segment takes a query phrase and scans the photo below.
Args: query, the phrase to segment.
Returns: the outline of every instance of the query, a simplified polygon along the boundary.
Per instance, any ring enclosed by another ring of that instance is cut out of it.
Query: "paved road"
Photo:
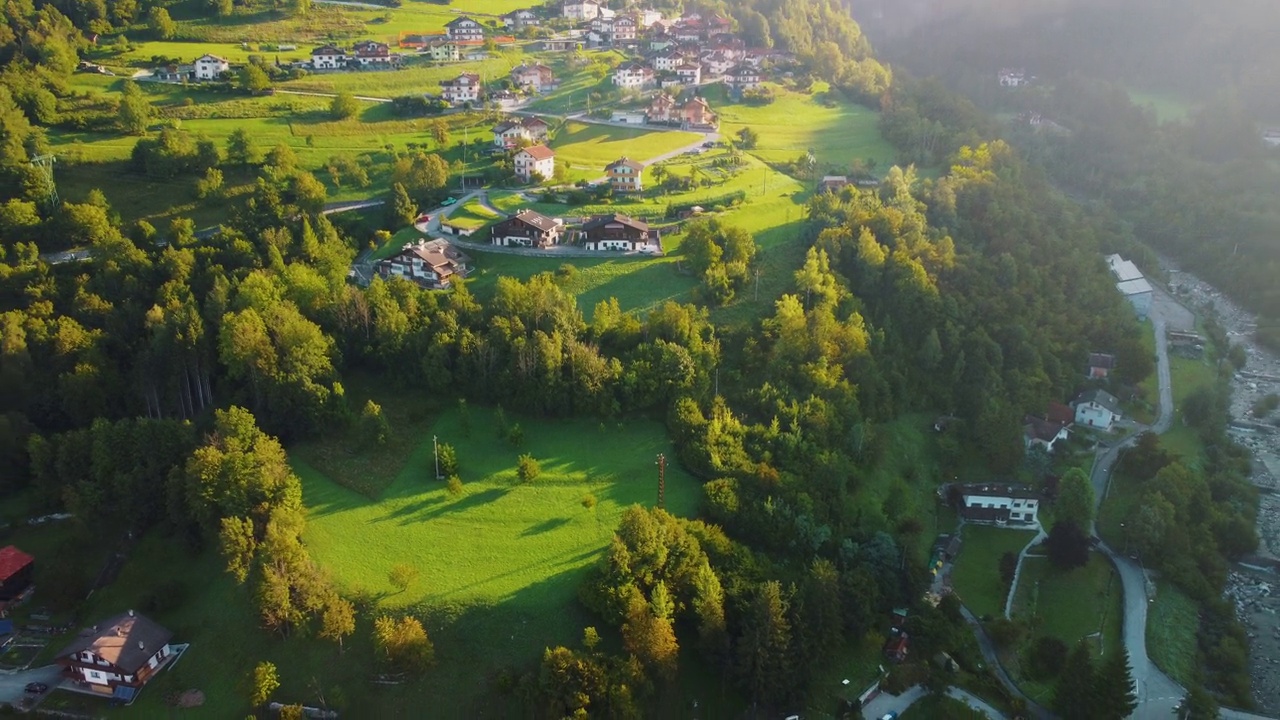
[[[1025,695],[1006,673],[999,659],[995,645],[988,635],[978,619],[962,604],[961,609],[962,615],[973,631],[978,642],[981,653],[987,665],[995,674],[998,680],[1013,694],[1021,698],[1026,704],[1029,714],[1038,720],[1047,720],[1054,717],[1052,713]]]
[[[329,93],[275,89],[273,94],[282,94],[304,96],[333,98],[337,96],[337,93]],[[366,96],[352,96],[357,100],[379,103],[390,103],[394,101],[389,98]],[[335,4],[355,4],[353,3],[332,3]]]
[[[61,681],[61,668],[55,664],[38,668],[32,669],[11,674],[0,674],[0,706],[7,703],[16,706],[26,694],[23,689],[28,682],[42,682],[52,687]]]
[[[866,720],[878,720],[889,712],[896,712],[900,715],[912,705],[927,695],[926,689],[919,684],[908,689],[900,695],[880,694],[862,709],[862,717]],[[1006,716],[984,701],[961,688],[951,687],[946,690],[947,695],[984,714],[992,720],[1005,720]]]

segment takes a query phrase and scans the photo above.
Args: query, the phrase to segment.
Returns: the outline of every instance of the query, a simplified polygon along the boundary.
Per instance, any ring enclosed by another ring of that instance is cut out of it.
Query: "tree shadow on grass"
[[[528,527],[520,533],[520,537],[529,537],[558,529],[570,522],[570,518],[564,517],[558,518],[550,518],[534,525]]]
[[[500,500],[511,488],[490,488],[482,491],[466,493],[463,497],[455,499],[446,495],[428,497],[417,503],[410,503],[376,519],[379,522],[398,519],[402,525],[430,520],[450,513],[463,512],[478,506]]]

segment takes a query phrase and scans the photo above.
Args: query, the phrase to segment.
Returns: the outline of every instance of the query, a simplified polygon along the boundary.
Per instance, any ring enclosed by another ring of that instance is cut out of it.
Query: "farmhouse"
[[[651,231],[647,223],[621,214],[595,216],[582,225],[580,232],[580,238],[584,247],[589,250],[609,250],[634,251],[657,245],[658,237],[656,231]]]
[[[1136,313],[1140,319],[1145,319],[1150,311],[1154,290],[1134,263],[1124,259],[1118,253],[1106,257],[1108,264],[1117,281],[1116,287],[1126,298],[1134,308]]]
[[[539,16],[530,9],[520,9],[500,16],[505,28],[518,32],[528,27],[535,27],[541,24]]]
[[[441,83],[443,99],[454,105],[477,101],[481,93],[481,86],[480,75],[473,73],[464,73],[451,80],[446,80]]]
[[[676,112],[676,101],[671,96],[664,93],[659,93],[653,97],[645,114],[647,121],[651,123],[666,123],[674,121]]]
[[[194,79],[194,66],[185,64],[177,65],[171,64],[163,67],[156,68],[152,70],[151,79],[158,82],[179,82]]]
[[[462,16],[453,20],[445,25],[446,32],[447,36],[451,39],[462,41],[483,40],[484,36],[484,30],[480,23],[466,16]]]
[[[0,549],[0,616],[4,615],[5,608],[10,604],[20,599],[32,584],[34,576],[35,561],[34,557],[11,545]]]
[[[1099,428],[1105,430],[1110,430],[1112,424],[1123,417],[1118,398],[1098,388],[1081,393],[1071,404],[1075,411],[1075,424]]]
[[[725,73],[724,82],[728,88],[735,91],[740,91],[759,87],[761,80],[760,71],[744,62],[731,68]]]
[[[710,108],[706,100],[700,97],[692,97],[679,107],[677,118],[685,129],[708,129],[713,130],[718,128],[718,117]]]
[[[439,38],[429,42],[421,48],[420,53],[434,61],[445,62],[457,62],[461,60],[461,48],[456,41],[451,40],[447,38]]]
[[[539,93],[551,90],[558,86],[552,69],[544,64],[538,63],[531,65],[522,64],[513,68],[510,75],[512,83],[515,87]]]
[[[74,640],[58,654],[56,661],[74,681],[95,692],[128,702],[132,701],[140,690],[175,656],[169,643],[173,633],[147,618],[130,610],[94,626]]]
[[[524,148],[515,154],[513,162],[515,174],[523,182],[532,182],[536,176],[544,180],[549,179],[554,175],[555,161],[555,154],[552,149],[544,145],[539,144]]]
[[[887,640],[883,648],[886,658],[893,663],[900,663],[905,661],[909,653],[910,644],[909,635],[905,632],[899,632],[896,636]]]
[[[468,265],[469,258],[445,240],[435,239],[404,245],[399,253],[377,263],[376,272],[384,278],[402,278],[428,289],[444,289],[450,286],[454,277],[465,278],[470,272]]]
[[[193,72],[197,80],[216,80],[224,73],[229,72],[230,68],[230,63],[226,60],[220,57],[210,54],[206,54],[196,59],[194,63]]]
[[[832,175],[828,176],[824,176],[820,182],[818,188],[818,193],[834,193],[838,192],[850,184],[848,177],[843,175]]]
[[[960,486],[954,490],[959,495],[958,512],[965,521],[983,524],[1005,525],[1009,523],[1022,524],[1033,524],[1037,522],[1039,496],[1025,487],[1001,484],[972,484]]]
[[[521,210],[515,216],[495,224],[491,229],[491,243],[495,245],[545,248],[559,243],[564,232],[563,221],[551,218],[531,210]]]
[[[623,156],[618,160],[608,165],[605,169],[611,188],[616,192],[638,192],[643,190],[643,182],[642,177],[644,166],[640,163]]]
[[[391,53],[388,44],[379,42],[366,40],[358,42],[353,47],[354,55],[352,60],[363,67],[376,66],[391,66],[400,63],[401,55]]]
[[[1069,437],[1069,431],[1065,424],[1027,414],[1023,420],[1023,428],[1024,448],[1029,449],[1034,446],[1039,446],[1047,452],[1052,452],[1056,443]]]
[[[1087,377],[1090,379],[1106,379],[1111,371],[1115,368],[1115,356],[1103,353],[1091,353],[1088,360]]]
[[[319,70],[324,69],[338,69],[346,66],[348,57],[344,50],[333,45],[327,45],[312,50],[311,55],[311,62],[313,69]]]
[[[494,134],[494,145],[498,148],[512,148],[524,141],[531,143],[540,143],[546,140],[548,136],[548,126],[546,122],[536,117],[513,117],[498,124],[491,130]]]
[[[601,4],[593,0],[566,0],[561,7],[562,17],[573,20],[580,21],[590,21],[600,16]]]
[[[607,31],[607,35],[608,39],[611,44],[617,44],[635,41],[637,37],[637,23],[635,19],[629,16],[623,15],[613,19],[611,25]]]
[[[626,89],[639,89],[652,86],[654,82],[654,72],[652,68],[636,62],[629,62],[618,65],[613,74],[612,81],[614,85]]]

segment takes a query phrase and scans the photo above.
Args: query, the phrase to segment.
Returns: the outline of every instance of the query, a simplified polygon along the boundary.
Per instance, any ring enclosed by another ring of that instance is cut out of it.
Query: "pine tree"
[[[793,687],[792,678],[793,666],[789,652],[792,639],[792,629],[787,617],[788,604],[784,598],[780,584],[776,581],[769,581],[760,587],[748,606],[742,634],[738,639],[736,647],[737,669],[741,680],[752,700],[770,705],[780,703]]]
[[[410,197],[403,183],[395,182],[392,187],[390,202],[387,205],[389,212],[388,220],[392,225],[393,229],[406,225],[412,224],[417,215],[417,206]]]
[[[1060,676],[1054,697],[1053,708],[1064,720],[1090,720],[1097,716],[1094,712],[1095,686],[1095,674],[1087,644],[1082,640],[1071,652]]]
[[[1098,676],[1095,684],[1097,717],[1107,719],[1121,720],[1128,717],[1133,712],[1137,705],[1133,679],[1130,670],[1127,651],[1122,650],[1118,653],[1113,653],[1107,658],[1099,669]]]

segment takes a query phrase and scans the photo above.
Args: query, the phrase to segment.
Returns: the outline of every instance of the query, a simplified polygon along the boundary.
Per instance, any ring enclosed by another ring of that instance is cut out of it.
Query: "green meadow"
[[[999,560],[1006,552],[1019,553],[1034,536],[1034,532],[978,525],[964,525],[962,532],[962,547],[952,573],[953,588],[964,604],[978,617],[1003,617],[1007,591],[999,573]]]

